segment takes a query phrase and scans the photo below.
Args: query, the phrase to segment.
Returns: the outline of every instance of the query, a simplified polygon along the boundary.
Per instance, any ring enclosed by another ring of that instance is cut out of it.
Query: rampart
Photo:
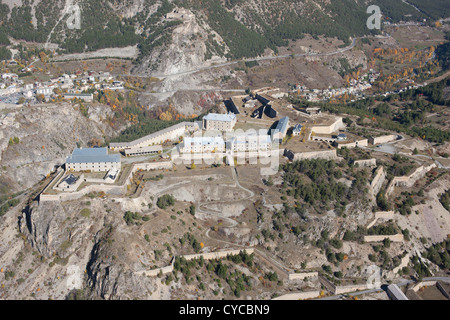
[[[320,296],[320,291],[310,291],[308,292],[302,292],[287,294],[277,297],[271,300],[300,300],[311,299],[316,298]]]
[[[243,250],[230,250],[228,251],[216,252],[197,254],[187,255],[183,256],[187,261],[199,258],[200,258],[201,255],[206,260],[210,260],[224,258],[228,256],[229,255],[238,255],[241,251],[245,251]],[[249,254],[255,253],[253,248],[248,248],[250,249],[245,249],[246,253]]]
[[[394,177],[391,181],[387,189],[386,194],[387,195],[391,194],[393,191],[394,187],[398,186],[407,187],[412,187],[416,182],[422,178],[432,169],[436,167],[436,163],[432,163],[432,164],[426,167],[422,166],[416,169],[411,175],[407,176],[398,177]]]
[[[376,212],[375,214],[375,218],[367,227],[367,229],[372,228],[370,227],[374,226],[378,219],[380,219],[389,220],[394,218],[394,211],[389,211],[385,212]]]
[[[317,278],[318,276],[318,272],[305,272],[301,273],[293,273],[289,274],[288,279],[291,280],[303,280],[306,278]]]
[[[202,255],[204,260],[211,260],[216,259],[225,258],[229,255],[237,255],[244,251],[248,254],[254,253],[254,248],[248,248],[241,250],[232,250],[216,252],[205,253],[186,255],[181,257],[189,261],[195,259],[200,258]],[[147,270],[134,272],[139,275],[150,276],[156,276],[159,274],[164,274],[172,272],[174,269],[173,265],[175,259],[173,258],[170,265],[164,267],[151,270]]]
[[[368,146],[368,140],[366,139],[362,139],[364,140],[359,140],[354,142],[348,143],[342,143],[338,144],[338,149],[344,148],[352,148],[364,146]]]
[[[169,169],[173,168],[172,161],[166,161],[162,162],[138,163],[133,165],[133,167],[122,185],[107,185],[103,184],[89,185],[78,191],[72,192],[67,192],[55,194],[46,194],[47,187],[39,196],[39,201],[69,201],[78,199],[90,193],[95,192],[104,192],[108,194],[121,194],[127,191],[127,185],[131,184],[132,178],[134,173],[139,170],[150,171],[148,170]],[[52,182],[59,178],[60,172]]]
[[[320,151],[302,152],[295,153],[291,150],[285,149],[284,152],[284,156],[288,158],[289,160],[294,161],[302,160],[307,159],[319,159],[336,160],[340,158],[337,155],[336,149],[332,149]]]
[[[371,188],[373,192],[373,195],[377,195],[381,188],[385,180],[386,176],[386,174],[383,166],[379,166],[376,170],[374,176],[374,177],[370,185]]]
[[[364,242],[380,242],[385,241],[383,240],[387,238],[389,239],[393,242],[403,242],[404,240],[403,234],[397,234],[395,235],[378,235],[364,236]]]
[[[419,283],[411,289],[415,292],[419,291],[422,287],[435,286],[436,286],[438,290],[440,290],[443,295],[448,299],[450,299],[450,296],[448,292],[442,284],[441,281],[424,281]]]
[[[335,295],[353,292],[364,290],[368,289],[368,285],[367,283],[361,284],[355,284],[344,286],[337,286],[333,283],[331,282],[327,279],[321,276],[320,278],[319,276],[319,280],[324,287],[333,294]]]
[[[369,143],[373,145],[394,141],[398,139],[398,135],[385,135],[387,136],[373,137],[369,138]]]
[[[376,166],[377,163],[375,158],[371,158],[373,159],[359,160],[354,161],[354,165],[358,165],[360,167],[372,167]]]
[[[337,286],[335,292],[336,296],[337,294],[341,294],[353,292],[362,290],[366,290],[368,289],[368,285],[366,284],[357,284],[355,285],[341,286]]]
[[[333,121],[329,124],[313,125],[311,128],[312,132],[316,134],[331,134],[331,133],[339,131],[339,129],[345,128],[342,117],[334,117]]]
[[[58,167],[56,172],[57,172],[55,177],[50,182],[43,190],[42,193],[46,192],[51,186],[56,186],[56,184],[62,176],[63,175],[65,171],[60,167]]]

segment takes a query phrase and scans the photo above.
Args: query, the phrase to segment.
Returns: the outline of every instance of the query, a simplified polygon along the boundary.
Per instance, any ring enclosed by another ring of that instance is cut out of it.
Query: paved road
[[[241,60],[226,62],[227,63],[216,64],[206,67],[198,68],[186,71],[176,73],[168,74],[155,74],[151,76],[162,79],[167,78],[190,74],[198,72],[233,65],[238,63],[241,61],[258,61],[269,60],[282,59],[290,57],[294,57],[315,56],[319,57],[335,55],[352,49],[355,47],[357,38],[352,39],[352,44],[347,47],[339,49],[338,50],[326,53],[315,53],[289,54],[273,56],[258,57],[254,58],[249,58]],[[128,76],[146,78],[150,77],[148,75],[144,76],[139,75],[123,74],[119,74],[119,76]]]
[[[179,91],[189,91],[196,92],[201,91],[220,92],[238,92],[245,93],[245,89],[230,89],[212,88],[178,88],[180,89],[161,92],[143,92],[139,93],[142,95],[147,95],[166,94],[173,94]]]
[[[419,158],[425,158],[429,160],[433,160],[436,164],[438,168],[445,168],[438,160],[438,158],[430,157],[432,156],[422,155],[410,155],[401,153],[401,155],[412,159],[416,161],[417,162],[421,163],[425,162],[425,160]],[[399,153],[395,150],[395,146],[391,149],[387,148],[368,147],[360,146],[360,148],[371,151],[374,151],[393,155]],[[392,145],[402,140],[397,140],[399,141],[394,141],[391,143],[386,143],[383,145]],[[440,157],[438,157],[442,159],[444,158]]]

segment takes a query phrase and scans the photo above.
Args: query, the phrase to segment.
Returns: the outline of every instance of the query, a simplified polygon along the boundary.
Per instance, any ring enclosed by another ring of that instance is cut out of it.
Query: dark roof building
[[[273,106],[269,104],[265,106],[264,107],[264,114],[269,117],[271,118],[275,118],[277,115],[277,111],[271,107]]]

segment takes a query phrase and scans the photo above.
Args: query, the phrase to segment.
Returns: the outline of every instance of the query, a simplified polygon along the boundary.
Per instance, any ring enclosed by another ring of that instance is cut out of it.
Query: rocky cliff
[[[114,130],[108,123],[107,118],[113,116],[113,111],[107,106],[99,105],[89,106],[86,113],[80,112],[79,105],[64,103],[57,104],[45,104],[12,109],[6,109],[0,110],[0,116],[2,124],[0,131],[0,149],[1,173],[4,191],[17,191],[27,189],[34,185],[52,171],[56,165],[62,165],[75,147],[79,146],[86,147],[94,139],[101,141],[116,134]]]

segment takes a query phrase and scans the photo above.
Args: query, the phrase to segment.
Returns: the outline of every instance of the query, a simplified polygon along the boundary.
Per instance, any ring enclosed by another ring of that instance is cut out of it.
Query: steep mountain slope
[[[141,53],[136,62],[138,72],[147,69],[154,71],[170,70],[169,64],[182,68],[225,59],[237,59],[262,55],[267,48],[276,52],[278,47],[287,45],[287,40],[303,38],[306,33],[316,37],[320,35],[340,38],[346,45],[351,42],[350,37],[360,36],[371,33],[366,26],[366,21],[369,16],[366,12],[368,5],[375,4],[380,6],[384,19],[389,21],[410,20],[447,16],[450,10],[449,6],[440,0],[427,1],[426,6],[415,1],[411,3],[392,0],[378,0],[374,1],[358,0],[270,0],[183,0],[96,0],[88,1],[66,0],[0,0],[0,33],[8,34],[11,38],[56,45],[59,51],[67,53],[90,51],[111,47],[122,47],[138,44]],[[81,29],[71,29],[67,27],[67,22],[74,13],[69,9],[72,4],[80,7]],[[436,14],[437,8],[441,8],[441,15]]]
[[[0,111],[1,122],[0,137],[0,161],[2,168],[0,174],[0,193],[7,194],[30,188],[45,177],[48,173],[52,171],[55,165],[61,165],[76,146],[87,146],[92,139],[100,139],[113,136],[115,132],[106,119],[114,114],[109,107],[101,105],[92,106],[88,108],[86,115],[82,114],[77,106],[66,103],[56,105],[45,105],[33,106],[11,110],[5,109]]]

